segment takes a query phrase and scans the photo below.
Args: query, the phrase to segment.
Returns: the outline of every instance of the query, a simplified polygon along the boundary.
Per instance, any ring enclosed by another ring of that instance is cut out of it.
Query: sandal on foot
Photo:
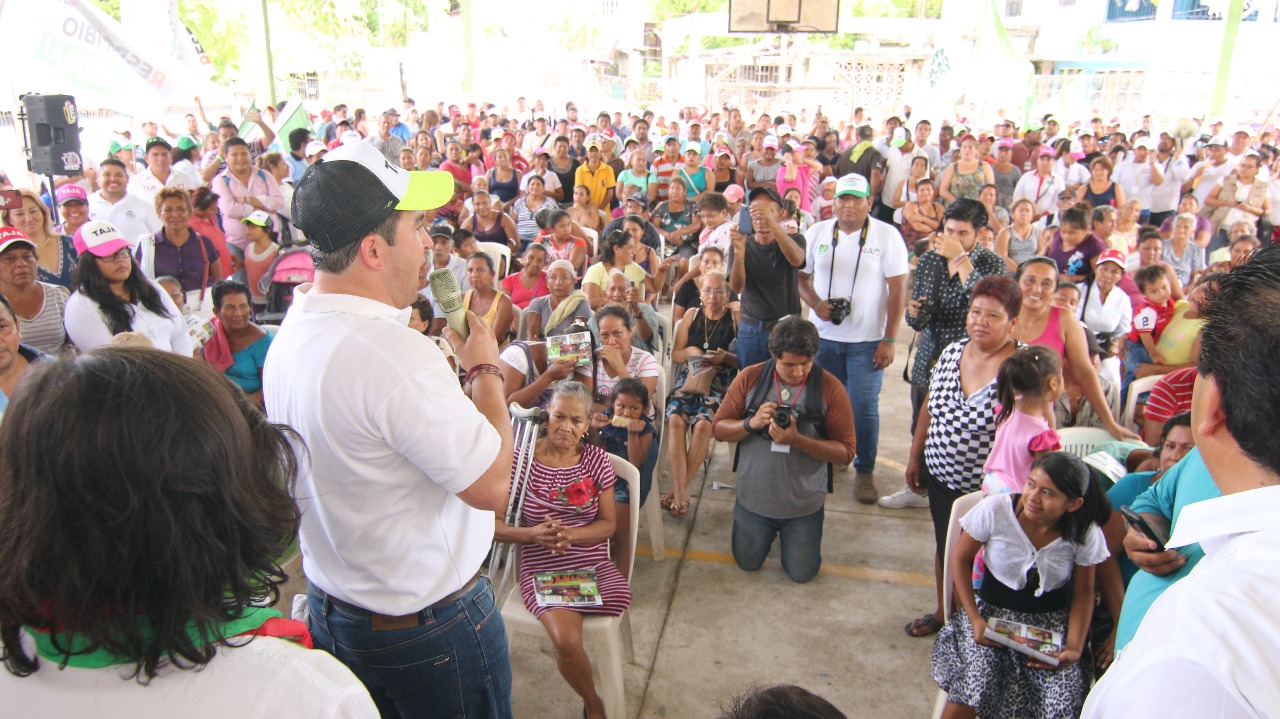
[[[682,517],[687,514],[689,507],[689,503],[679,503],[673,501],[669,509],[669,512],[672,517]]]
[[[675,503],[674,493],[662,495],[660,499],[660,506],[662,509],[670,511],[673,507]]]
[[[904,630],[909,636],[916,637],[923,637],[928,636],[937,632],[942,628],[943,624],[931,613],[922,616],[905,625]]]

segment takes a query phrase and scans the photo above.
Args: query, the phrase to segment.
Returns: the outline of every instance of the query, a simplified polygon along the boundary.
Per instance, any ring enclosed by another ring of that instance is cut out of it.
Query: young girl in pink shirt
[[[1061,361],[1056,353],[1041,346],[1022,346],[1002,363],[997,376],[997,428],[994,443],[984,467],[985,473],[982,490],[984,495],[1021,492],[1029,476],[1032,464],[1039,455],[1061,448],[1059,438],[1053,427],[1053,405],[1064,389]]]

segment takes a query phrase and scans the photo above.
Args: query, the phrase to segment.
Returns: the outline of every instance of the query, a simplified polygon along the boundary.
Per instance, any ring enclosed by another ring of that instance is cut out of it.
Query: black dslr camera
[[[773,416],[773,421],[781,428],[786,428],[790,426],[792,422],[794,412],[793,408],[785,406],[778,406]]]
[[[831,306],[831,315],[830,322],[836,325],[840,325],[847,318],[851,311],[851,303],[849,299],[843,298],[829,299],[828,301]]]

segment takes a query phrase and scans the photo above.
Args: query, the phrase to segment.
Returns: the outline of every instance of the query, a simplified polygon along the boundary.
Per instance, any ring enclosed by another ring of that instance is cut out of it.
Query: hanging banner
[[[124,32],[121,25],[88,0],[7,0],[0,4],[0,27],[10,28],[6,35],[6,56],[24,59],[20,80],[13,83],[18,93],[73,94],[82,109],[110,109],[133,115],[157,113],[180,97],[185,98],[207,86],[202,82],[192,85],[193,77],[173,58],[155,51],[138,37]]]
[[[182,20],[177,0],[120,0],[120,24],[126,36],[132,38],[148,38],[147,47],[175,60],[185,71],[207,79],[213,76],[214,68],[199,41]]]

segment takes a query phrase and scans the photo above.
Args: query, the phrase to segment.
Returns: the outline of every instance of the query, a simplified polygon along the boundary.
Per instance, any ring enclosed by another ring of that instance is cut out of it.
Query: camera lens
[[[792,415],[792,410],[788,407],[779,407],[776,411],[773,418],[774,422],[781,428],[786,428],[791,425]]]

